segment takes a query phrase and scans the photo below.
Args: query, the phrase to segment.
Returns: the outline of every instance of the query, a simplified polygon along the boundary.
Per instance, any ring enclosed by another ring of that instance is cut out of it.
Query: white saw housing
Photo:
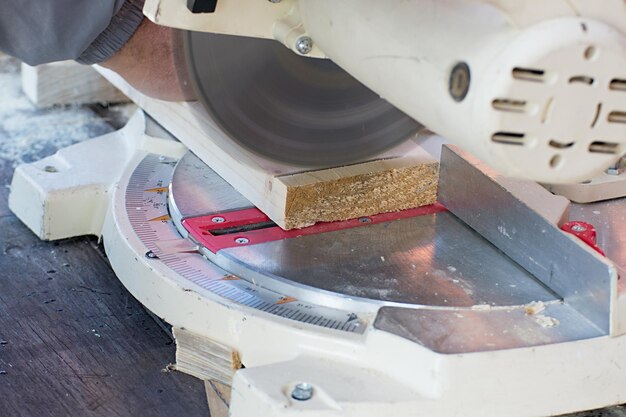
[[[506,0],[417,0],[411,1],[341,0],[283,0],[278,2],[230,0],[219,0],[213,13],[194,14],[188,10],[186,0],[147,0],[144,12],[157,23],[184,29],[277,39],[298,53],[297,41],[305,36],[312,39],[314,47],[307,55],[314,57],[328,57],[364,84],[410,116],[474,154],[505,174],[551,183],[577,182],[587,180],[616,162],[626,153],[626,4],[620,0],[595,1],[591,0],[518,1]]]

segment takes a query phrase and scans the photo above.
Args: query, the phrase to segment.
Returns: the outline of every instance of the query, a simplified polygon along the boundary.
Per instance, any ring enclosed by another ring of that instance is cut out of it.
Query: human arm
[[[96,1],[80,0],[15,0],[4,1],[0,11],[0,50],[17,57],[31,65],[63,60],[73,59],[84,64],[101,64],[119,73],[131,84],[149,95],[168,100],[192,99],[193,95],[184,75],[184,63],[180,41],[180,32],[172,29],[159,27],[147,21],[141,11],[144,0],[100,0]]]

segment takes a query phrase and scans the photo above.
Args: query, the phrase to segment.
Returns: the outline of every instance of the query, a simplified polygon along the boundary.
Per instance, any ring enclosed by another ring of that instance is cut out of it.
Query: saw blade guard
[[[221,1],[214,13],[193,14],[180,2],[168,0],[147,0],[144,12],[157,23],[193,30],[277,40],[295,55],[328,59],[409,116],[477,156],[504,174],[552,184],[586,181],[615,164],[626,154],[626,7],[622,0],[579,0],[546,2],[541,0],[444,0],[389,1],[363,0],[284,0],[276,2]],[[314,151],[323,145],[311,143],[306,149],[313,160],[319,157]],[[394,135],[379,134],[378,138],[388,145],[398,138]],[[377,127],[394,125],[373,118]],[[283,132],[288,141],[297,141],[290,132]],[[340,139],[332,134],[324,137],[331,141]],[[287,153],[282,150],[275,156],[280,159]],[[236,140],[246,135],[230,133]],[[223,126],[232,126],[236,123],[222,121]],[[373,140],[366,145],[372,150]]]
[[[341,165],[368,159],[414,136],[421,127],[418,123],[384,100],[329,60],[310,59],[294,54],[276,42],[270,40],[247,37],[196,32],[186,32],[185,47],[189,72],[198,97],[211,117],[230,138],[248,150],[271,160],[296,165],[317,167]]]

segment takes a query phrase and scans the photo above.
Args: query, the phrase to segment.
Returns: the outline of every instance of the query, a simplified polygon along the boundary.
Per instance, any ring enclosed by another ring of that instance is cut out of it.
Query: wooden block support
[[[75,105],[99,103],[119,103],[129,101],[127,97],[114,87],[91,67],[79,64],[73,61],[64,61],[55,63],[33,66],[22,64],[22,88],[26,96],[37,106],[41,108],[50,107],[54,105]]]
[[[381,155],[375,160],[342,167],[315,170],[275,163],[259,157],[240,147],[228,138],[209,117],[199,103],[170,103],[149,98],[131,87],[118,74],[96,66],[98,71],[141,107],[167,130],[183,143],[239,192],[284,229],[302,228],[321,221],[344,220],[433,204],[436,198],[438,178],[438,161],[414,143],[408,142]]]
[[[241,362],[237,353],[231,349],[215,342],[203,336],[198,335],[185,329],[179,328],[173,328],[173,333],[176,343],[177,348],[176,353],[176,370],[188,374],[205,381],[215,381],[228,386],[232,385],[232,380],[235,372],[242,367]]]
[[[176,342],[176,370],[191,375],[204,381],[208,405],[211,417],[227,417],[230,402],[232,381],[235,372],[242,367],[238,354],[229,348],[185,329],[173,327],[172,332]]]

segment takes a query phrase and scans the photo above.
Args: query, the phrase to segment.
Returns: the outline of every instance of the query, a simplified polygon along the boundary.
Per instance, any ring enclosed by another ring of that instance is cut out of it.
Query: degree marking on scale
[[[220,280],[225,281],[236,281],[240,280],[240,278],[234,275],[227,275]]]
[[[149,222],[162,221],[167,221],[171,220],[171,218],[169,214],[166,214],[161,216],[148,220]]]
[[[297,301],[299,301],[295,298],[287,296],[283,297],[278,301],[274,304],[278,305],[281,305],[291,303]]]

